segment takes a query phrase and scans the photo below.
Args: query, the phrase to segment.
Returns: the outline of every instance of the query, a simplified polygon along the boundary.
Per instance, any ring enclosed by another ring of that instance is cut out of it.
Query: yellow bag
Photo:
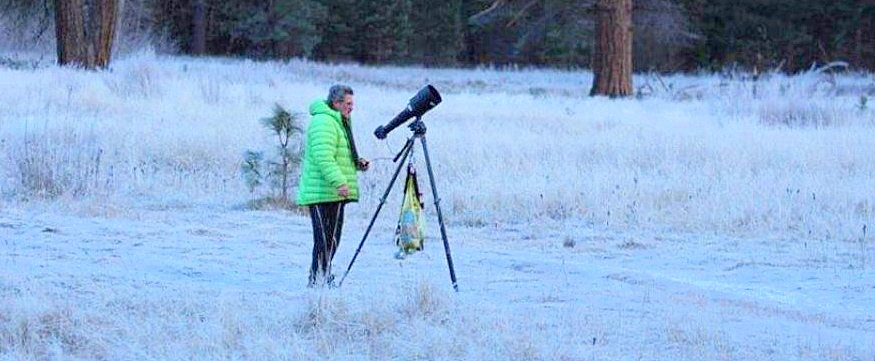
[[[399,249],[396,258],[403,258],[411,253],[423,250],[424,236],[424,218],[422,213],[423,207],[416,177],[416,172],[413,164],[409,164],[404,191],[404,197],[402,205],[398,224],[395,234],[395,242]]]

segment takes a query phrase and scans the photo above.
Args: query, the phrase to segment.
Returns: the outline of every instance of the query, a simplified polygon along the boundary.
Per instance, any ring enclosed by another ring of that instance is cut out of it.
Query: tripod
[[[338,287],[342,286],[343,282],[349,273],[363,246],[374,224],[376,219],[385,203],[390,192],[408,157],[412,152],[415,141],[419,139],[422,146],[425,159],[434,200],[434,204],[438,215],[438,219],[450,276],[454,290],[458,293],[458,286],[444,223],[440,206],[440,201],[435,183],[435,179],[428,152],[427,143],[425,138],[426,130],[425,123],[421,122],[421,117],[417,117],[408,127],[414,132],[408,139],[404,146],[394,159],[398,166],[393,175],[368,226],[360,243],[347,269],[338,284]],[[401,158],[400,162],[397,161]]]

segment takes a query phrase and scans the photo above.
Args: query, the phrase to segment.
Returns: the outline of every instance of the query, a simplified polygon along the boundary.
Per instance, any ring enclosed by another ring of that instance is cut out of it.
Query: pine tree
[[[294,56],[309,56],[321,39],[317,31],[316,22],[324,16],[324,7],[315,1],[307,0],[270,0],[266,1],[252,0],[238,0],[220,3],[219,8],[223,16],[223,29],[228,35],[232,47],[236,45],[244,51],[253,55],[275,58],[286,58]]]
[[[246,151],[241,166],[241,175],[252,193],[267,183],[271,186],[271,196],[261,199],[255,203],[260,203],[289,208],[292,204],[288,194],[294,182],[293,178],[300,164],[302,155],[301,149],[303,129],[300,124],[301,114],[289,112],[279,105],[275,105],[272,117],[260,119],[262,124],[277,140],[276,156],[266,158],[263,152],[253,151]]]
[[[409,52],[411,61],[427,65],[446,64],[456,63],[462,53],[463,45],[462,18],[462,0],[424,0],[416,2],[410,14],[410,21],[412,25],[413,31]]]
[[[411,0],[374,0],[368,1],[361,5],[364,16],[359,24],[360,28],[357,32],[360,36],[358,43],[358,51],[357,60],[370,63],[401,62],[406,57],[412,34],[412,29],[409,19],[409,14],[411,10]]]
[[[316,58],[324,60],[340,60],[347,61],[356,60],[358,53],[359,33],[358,33],[361,14],[357,11],[358,1],[354,0],[322,0],[321,4],[325,7],[326,13],[317,26],[318,33],[321,34],[321,39],[315,50]]]

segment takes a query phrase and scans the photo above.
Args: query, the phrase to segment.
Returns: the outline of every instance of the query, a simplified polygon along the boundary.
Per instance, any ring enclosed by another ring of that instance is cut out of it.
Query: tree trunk
[[[632,95],[632,0],[598,0],[596,7],[596,27],[595,52],[592,62],[594,77],[590,96],[605,95],[613,97]]]
[[[193,0],[192,31],[192,42],[190,52],[195,55],[202,55],[206,53],[206,7],[205,0]]]
[[[61,65],[85,66],[85,53],[83,45],[85,44],[84,19],[82,11],[84,4],[84,0],[55,0],[56,40],[56,46],[58,57],[58,63]]]
[[[114,42],[122,0],[98,0],[95,11],[97,16],[94,27],[91,33],[95,35],[92,39],[92,43],[95,50],[92,68],[106,68],[109,64],[112,53],[112,46]]]
[[[862,27],[858,27],[855,32],[855,37],[853,55],[853,59],[852,66],[853,66],[859,69],[865,69],[866,65],[864,62],[862,52],[863,54]]]
[[[122,0],[55,0],[58,64],[63,65],[72,65],[89,69],[104,68],[108,66],[111,58]]]

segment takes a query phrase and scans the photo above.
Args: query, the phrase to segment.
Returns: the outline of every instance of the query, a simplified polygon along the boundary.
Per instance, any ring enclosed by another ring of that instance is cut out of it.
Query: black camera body
[[[374,135],[379,139],[385,139],[390,132],[408,120],[415,117],[420,117],[440,103],[442,99],[438,91],[431,85],[427,85],[411,98],[406,108],[402,111],[388,123],[384,126],[380,126],[374,131]]]

